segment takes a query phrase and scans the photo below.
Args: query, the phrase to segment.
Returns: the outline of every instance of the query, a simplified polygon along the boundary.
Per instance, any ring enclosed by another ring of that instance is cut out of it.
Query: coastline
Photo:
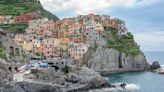
[[[117,70],[105,70],[95,71],[97,72],[103,76],[109,75],[122,73],[131,72],[138,72],[145,71],[147,70],[139,69],[130,69],[132,70],[126,69],[119,69]]]

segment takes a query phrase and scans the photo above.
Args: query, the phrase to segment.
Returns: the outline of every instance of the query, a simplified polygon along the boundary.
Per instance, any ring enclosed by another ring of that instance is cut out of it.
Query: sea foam
[[[105,88],[92,90],[88,91],[90,92],[138,92],[138,91],[140,88],[139,84],[129,83],[125,83],[127,84],[124,90],[122,87],[121,89],[120,84],[122,83],[116,83],[114,85],[117,87],[113,88]]]

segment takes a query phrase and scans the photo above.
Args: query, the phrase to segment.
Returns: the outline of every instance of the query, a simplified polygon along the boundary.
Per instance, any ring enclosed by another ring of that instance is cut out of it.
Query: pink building
[[[78,60],[83,57],[84,54],[88,51],[89,45],[88,44],[80,43],[73,43],[69,45],[69,49],[68,50],[71,58],[76,59],[74,60]]]
[[[14,40],[18,45],[23,45],[23,44],[25,40],[25,35],[21,34],[16,34]]]
[[[47,38],[49,39],[44,39],[41,45],[41,49],[42,51],[41,50],[42,53],[47,59],[50,58],[60,57],[60,40],[55,38]]]
[[[42,32],[44,33],[43,34],[47,35],[49,37],[53,37],[53,32],[46,30]]]

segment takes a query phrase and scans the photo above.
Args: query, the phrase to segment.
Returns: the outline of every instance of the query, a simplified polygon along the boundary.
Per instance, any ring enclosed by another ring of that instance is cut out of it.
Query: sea
[[[164,75],[160,75],[156,73],[145,71],[141,72],[132,72],[116,74],[109,75],[105,77],[109,82],[113,84],[118,85],[118,87],[112,89],[110,88],[105,88],[92,91],[94,90],[91,91],[94,92],[164,92]],[[164,52],[145,52],[145,53],[147,60],[150,64],[154,61],[160,61],[158,62],[162,65],[164,65]],[[127,85],[125,89],[123,89],[119,87],[120,83],[126,83]]]

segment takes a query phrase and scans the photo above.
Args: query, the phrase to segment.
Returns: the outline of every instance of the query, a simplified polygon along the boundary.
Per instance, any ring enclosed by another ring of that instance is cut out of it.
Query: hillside
[[[8,15],[17,16],[27,13],[32,13],[34,12],[38,14],[39,16],[37,17],[46,17],[50,19],[58,19],[56,16],[49,12],[44,9],[43,8],[41,5],[42,4],[38,1],[37,3],[37,0],[0,0],[0,15]]]
[[[19,17],[24,17],[24,15],[26,19],[26,15],[28,19],[29,15],[33,16],[33,19],[36,19],[46,17],[49,19],[54,20],[58,20],[58,17],[57,17],[48,11],[45,10],[42,6],[40,2],[36,0],[0,0],[0,27],[1,28],[8,32],[13,32],[15,33],[20,32],[24,32],[24,31],[28,26],[27,22],[25,23],[14,22],[14,24],[12,21],[12,24],[10,20],[12,20],[16,21],[15,20],[15,16],[16,18]],[[1,22],[3,20],[1,16],[11,16],[11,18],[9,18],[11,19],[6,21],[8,22],[6,23]],[[9,24],[8,21],[10,21],[10,22]],[[23,19],[24,21],[24,18]]]

